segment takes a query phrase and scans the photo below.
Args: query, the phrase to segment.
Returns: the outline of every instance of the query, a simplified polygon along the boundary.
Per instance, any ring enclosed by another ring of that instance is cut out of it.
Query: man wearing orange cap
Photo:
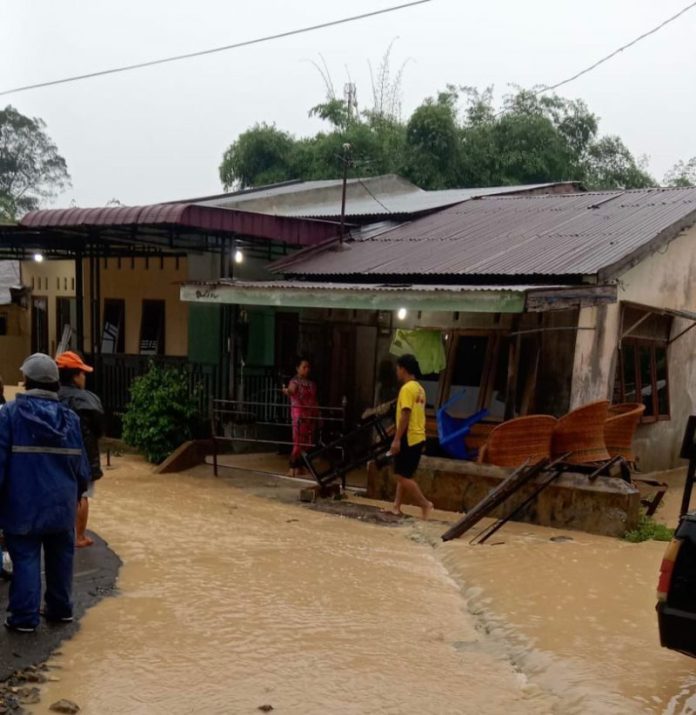
[[[82,495],[78,506],[76,522],[76,546],[80,548],[93,545],[93,541],[86,533],[89,511],[89,497],[93,496],[94,482],[103,476],[100,460],[99,440],[103,434],[103,425],[104,411],[99,397],[86,389],[86,375],[93,372],[93,368],[84,363],[77,353],[69,351],[56,356],[56,361],[60,374],[60,386],[59,397],[60,401],[75,412],[80,419],[83,439],[91,472],[91,481],[87,492]]]

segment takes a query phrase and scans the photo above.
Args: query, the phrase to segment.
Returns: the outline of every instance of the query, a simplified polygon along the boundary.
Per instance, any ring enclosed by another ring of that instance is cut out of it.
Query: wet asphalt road
[[[78,549],[76,553],[74,585],[73,589],[75,621],[71,624],[49,625],[43,623],[34,634],[19,634],[10,632],[0,625],[0,681],[4,680],[17,670],[41,663],[66,639],[71,638],[79,628],[79,621],[85,611],[103,598],[113,594],[121,562],[119,558],[97,534],[90,533],[95,542],[93,546],[85,549]],[[0,580],[0,622],[4,622],[9,584]]]

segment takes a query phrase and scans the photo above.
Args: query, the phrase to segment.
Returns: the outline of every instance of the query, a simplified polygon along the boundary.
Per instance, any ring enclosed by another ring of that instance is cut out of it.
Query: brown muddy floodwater
[[[259,706],[271,705],[277,713],[491,714],[544,713],[696,713],[696,684],[693,661],[658,649],[652,597],[663,544],[633,545],[576,534],[566,543],[548,541],[557,532],[520,525],[505,527],[498,546],[471,547],[465,541],[439,546],[440,524],[381,527],[324,514],[256,496],[198,468],[194,474],[155,476],[140,460],[123,457],[98,485],[91,524],[123,559],[118,596],[104,600],[85,615],[79,634],[51,662],[60,681],[46,684],[35,713],[48,713],[48,706],[60,698],[72,699],[89,714],[259,713]]]
[[[119,596],[105,600],[87,614],[77,635],[52,662],[61,681],[45,685],[37,712],[48,712],[48,705],[63,697],[76,701],[86,714],[258,713],[259,706],[271,705],[276,713],[551,713],[552,701],[501,658],[484,652],[461,652],[453,644],[479,640],[458,588],[427,547],[406,539],[401,530],[368,525],[262,499],[231,487],[222,480],[189,476],[154,476],[140,463],[129,458],[99,482],[91,524],[124,559]]]

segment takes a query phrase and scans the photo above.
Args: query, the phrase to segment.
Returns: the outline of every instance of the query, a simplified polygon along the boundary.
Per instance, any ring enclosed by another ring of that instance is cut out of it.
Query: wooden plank
[[[441,536],[443,541],[448,541],[460,537],[495,509],[502,504],[523,486],[537,476],[548,465],[548,460],[544,459],[532,466],[524,465],[515,470],[511,475],[468,512],[464,517],[457,522]]]

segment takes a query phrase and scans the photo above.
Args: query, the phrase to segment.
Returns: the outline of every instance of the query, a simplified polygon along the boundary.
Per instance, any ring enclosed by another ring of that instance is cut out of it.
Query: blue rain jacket
[[[5,405],[0,412],[0,528],[11,534],[43,534],[60,532],[74,528],[78,498],[88,488],[90,471],[84,448],[79,419],[73,412],[48,393],[35,391],[18,395],[16,400]]]

